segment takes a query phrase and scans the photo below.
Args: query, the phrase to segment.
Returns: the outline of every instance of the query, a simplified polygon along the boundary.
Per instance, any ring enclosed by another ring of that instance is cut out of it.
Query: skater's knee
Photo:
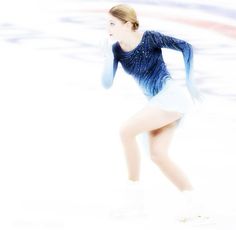
[[[120,127],[119,132],[121,140],[124,141],[129,140],[135,137],[136,135],[133,129],[132,130],[132,126],[127,122],[123,123]]]
[[[156,152],[155,154],[151,154],[150,157],[152,161],[159,165],[162,165],[167,162],[169,158],[168,157],[167,153],[163,152]]]

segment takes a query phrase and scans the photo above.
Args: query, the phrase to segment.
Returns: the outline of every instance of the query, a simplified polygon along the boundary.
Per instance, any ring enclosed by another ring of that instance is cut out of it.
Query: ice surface
[[[0,155],[0,193],[1,229],[92,229],[96,228],[111,229],[172,229],[181,229],[186,227],[173,221],[178,202],[178,192],[150,161],[146,149],[144,136],[139,136],[139,143],[142,150],[142,179],[145,183],[147,204],[152,211],[149,218],[123,221],[110,220],[107,214],[114,191],[118,192],[126,178],[126,169],[118,134],[119,127],[122,122],[145,104],[145,99],[131,78],[119,68],[113,87],[108,91],[101,88],[100,75],[103,60],[102,45],[106,33],[105,28],[106,12],[116,1],[44,0],[40,1],[32,0],[10,1],[0,2]],[[146,4],[137,1],[133,4],[140,15],[141,29],[152,28],[187,40],[195,46],[195,79],[206,98],[203,104],[197,106],[186,120],[183,127],[177,132],[172,144],[170,153],[173,158],[187,173],[194,183],[205,195],[206,200],[215,214],[218,223],[213,226],[203,226],[202,229],[235,229],[236,203],[235,197],[236,187],[233,179],[236,172],[235,141],[236,119],[236,84],[234,67],[236,55],[235,20],[230,13],[236,7],[230,0],[230,5],[225,4],[226,1],[183,1],[182,7],[172,1]],[[164,57],[174,78],[178,79],[180,84],[184,83],[182,56],[170,50],[163,50]]]

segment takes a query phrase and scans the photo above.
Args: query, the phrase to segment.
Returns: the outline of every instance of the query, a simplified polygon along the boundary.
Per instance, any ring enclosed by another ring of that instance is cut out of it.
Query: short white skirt
[[[163,110],[181,112],[183,115],[182,119],[193,107],[193,101],[187,87],[183,86],[181,86],[178,84],[176,79],[170,78],[171,79],[167,79],[166,83],[163,86],[162,90],[157,94],[150,99],[148,103],[151,105],[156,106],[154,105],[160,106]]]

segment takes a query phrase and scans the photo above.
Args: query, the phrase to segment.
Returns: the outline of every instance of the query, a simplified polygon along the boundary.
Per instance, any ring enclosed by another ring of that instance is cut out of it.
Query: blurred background
[[[152,29],[187,41],[193,45],[195,53],[194,60],[194,80],[205,97],[204,102],[195,106],[181,127],[177,132],[170,149],[170,155],[184,170],[201,193],[215,216],[215,225],[202,226],[203,229],[236,229],[236,208],[234,175],[236,175],[235,137],[236,125],[236,76],[234,71],[236,56],[236,4],[228,0],[219,0],[207,1],[199,0],[105,1],[58,0],[0,0],[0,213],[0,226],[4,229],[91,229],[95,227],[114,229],[133,227],[137,229],[168,229],[172,227],[179,229],[186,227],[171,220],[177,211],[179,192],[162,174],[156,166],[150,161],[144,136],[140,135],[138,139],[142,153],[142,164],[141,179],[145,187],[146,203],[152,212],[148,219],[131,221],[117,221],[110,219],[108,215],[110,204],[118,199],[119,193],[127,176],[125,161],[120,144],[118,132],[121,122],[141,108],[147,102],[132,78],[119,67],[113,86],[108,91],[102,88],[100,79],[104,58],[103,44],[107,37],[106,30],[107,11],[114,5],[120,3],[128,3],[136,9],[141,26],[140,30]],[[185,78],[182,54],[172,50],[163,49],[163,55],[173,78],[178,79],[179,85],[184,85]]]

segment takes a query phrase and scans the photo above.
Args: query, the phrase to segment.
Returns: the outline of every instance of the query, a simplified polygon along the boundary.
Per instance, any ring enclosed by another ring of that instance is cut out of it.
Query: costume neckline
[[[118,41],[117,43],[119,48],[121,52],[126,54],[134,52],[138,47],[142,45],[143,41],[147,31],[144,31],[142,35],[142,37],[140,41],[136,47],[129,51],[124,51],[121,47],[119,43]]]

